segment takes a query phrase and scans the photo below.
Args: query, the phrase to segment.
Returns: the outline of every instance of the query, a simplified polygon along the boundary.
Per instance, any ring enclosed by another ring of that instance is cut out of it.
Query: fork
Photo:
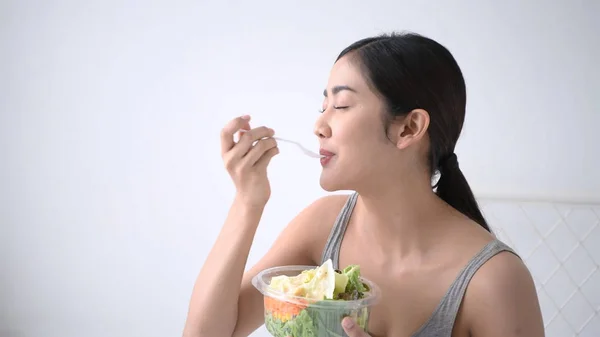
[[[321,158],[325,157],[325,156],[318,153],[312,151],[304,147],[303,145],[298,142],[278,137],[271,137],[274,139],[278,141],[290,143],[295,145],[300,148],[303,153],[308,156],[314,158]],[[247,131],[245,130],[240,130],[240,133],[244,133]]]
[[[297,146],[301,149],[303,153],[310,157],[317,158],[322,158],[326,156],[319,154],[307,149],[301,144],[295,141],[285,139],[277,137],[273,137],[274,139],[278,141],[287,142],[293,144]]]

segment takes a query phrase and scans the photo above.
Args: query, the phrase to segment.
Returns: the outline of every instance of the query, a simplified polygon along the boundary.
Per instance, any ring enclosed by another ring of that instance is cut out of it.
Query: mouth
[[[320,149],[319,152],[320,155],[327,157],[331,157],[335,155],[335,154],[329,151],[322,149]]]
[[[335,154],[329,151],[322,149],[320,149],[318,153],[324,157],[320,158],[321,165],[323,166],[327,165],[332,158]]]

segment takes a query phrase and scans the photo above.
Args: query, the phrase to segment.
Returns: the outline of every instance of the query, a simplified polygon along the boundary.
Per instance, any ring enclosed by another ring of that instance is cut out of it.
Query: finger
[[[243,125],[237,133],[237,139],[236,143],[239,142],[240,139],[243,134],[244,133],[250,130],[251,128],[249,123],[245,123],[247,124]]]
[[[238,143],[236,146],[236,151],[238,151],[238,155],[243,156],[250,150],[255,142],[264,138],[271,137],[274,135],[274,131],[268,127],[262,126],[247,131],[242,134]]]
[[[271,160],[275,155],[279,154],[279,149],[278,147],[274,147],[263,154],[256,163],[255,167],[259,169],[266,169]]]
[[[349,317],[345,317],[342,321],[342,326],[344,330],[349,337],[370,337],[361,327],[357,325],[355,321],[351,318]]]
[[[254,165],[265,153],[273,148],[277,147],[277,143],[275,139],[271,138],[266,138],[257,141],[255,145],[250,149],[243,159],[244,162],[250,165]]]
[[[249,124],[250,116],[246,115],[235,118],[228,122],[224,127],[221,132],[221,151],[223,155],[234,147],[235,143],[233,136],[236,132],[241,129],[245,128],[249,128]]]

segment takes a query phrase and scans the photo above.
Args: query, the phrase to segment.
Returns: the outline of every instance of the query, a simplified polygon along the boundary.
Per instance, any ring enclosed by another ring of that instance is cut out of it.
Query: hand
[[[263,126],[258,128],[250,129],[249,120],[250,116],[243,116],[231,120],[223,129],[221,133],[221,148],[222,156],[225,166],[233,181],[236,187],[237,199],[250,206],[264,207],[270,197],[271,193],[270,185],[267,176],[267,167],[273,156],[279,153],[276,142],[272,137],[275,132],[271,129]],[[236,144],[233,138],[234,134],[241,130],[248,130],[242,133],[239,140]]]
[[[353,319],[349,317],[345,317],[342,321],[342,326],[344,330],[349,337],[372,337],[367,333],[358,325],[356,323]]]

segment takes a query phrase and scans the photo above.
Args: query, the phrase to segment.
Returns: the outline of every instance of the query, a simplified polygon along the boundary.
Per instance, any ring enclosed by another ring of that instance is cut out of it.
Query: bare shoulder
[[[319,198],[300,211],[287,225],[278,236],[272,246],[264,257],[259,262],[255,267],[260,268],[284,263],[297,264],[309,264],[313,265],[320,262],[319,258],[329,233],[338,214],[349,196],[339,195],[332,195]]]
[[[278,240],[283,245],[287,245],[293,241],[297,242],[301,239],[317,263],[333,225],[338,215],[350,196],[348,195],[329,195],[317,199],[301,211],[288,225],[281,234]]]
[[[261,260],[256,267],[260,268],[269,265],[283,262],[281,259],[285,257],[288,263],[309,264],[313,265],[319,263],[320,256],[336,218],[344,204],[348,200],[348,195],[332,195],[322,197],[312,202],[298,213],[287,225],[278,236],[266,255]]]
[[[330,218],[335,218],[339,213],[344,204],[345,204],[350,196],[346,194],[342,195],[330,195],[319,198],[310,204],[299,213],[296,219],[300,219],[306,217],[315,217],[319,218],[323,217]]]
[[[489,337],[499,336],[508,337],[526,336],[533,337],[544,337],[544,328],[536,290],[532,277],[527,267],[521,259],[513,253],[504,251],[493,257],[478,270],[470,282],[466,292],[463,304],[463,315],[469,327],[472,337],[484,336]]]

